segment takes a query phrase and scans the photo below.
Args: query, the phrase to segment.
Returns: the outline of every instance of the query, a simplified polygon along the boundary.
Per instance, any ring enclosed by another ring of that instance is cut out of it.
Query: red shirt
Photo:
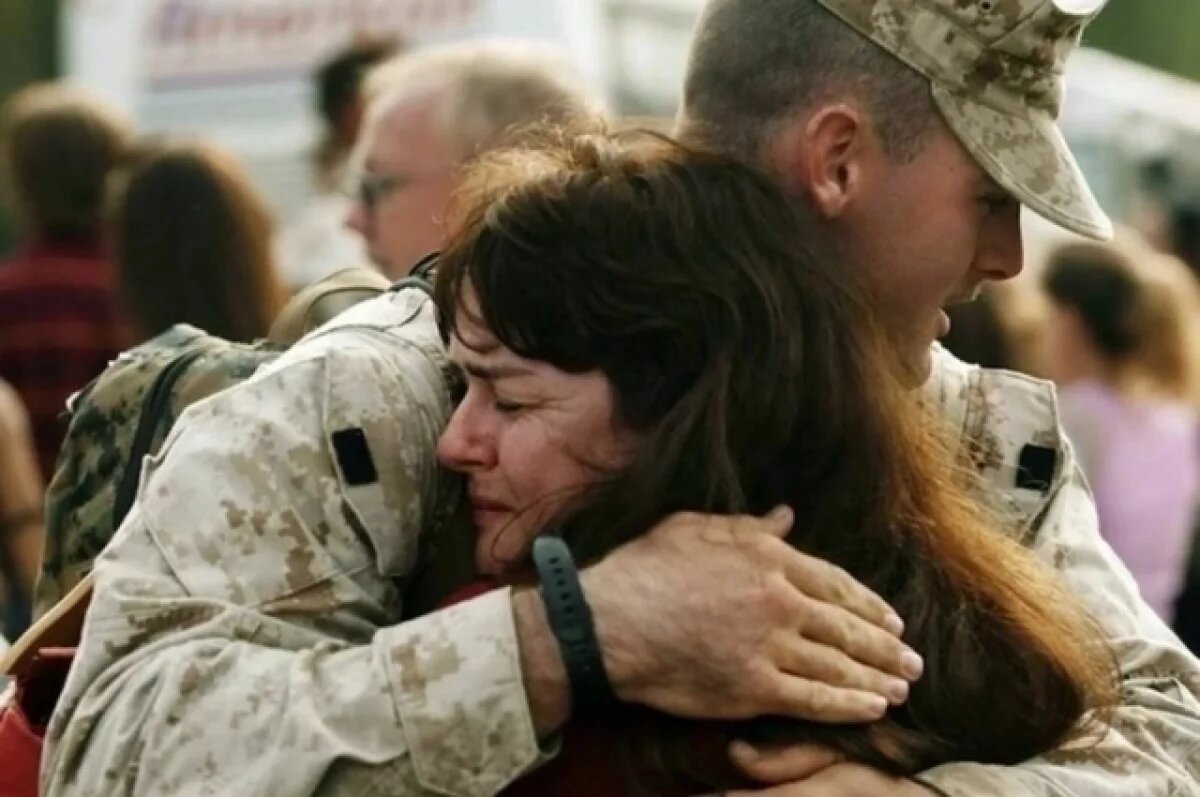
[[[95,243],[81,242],[39,242],[32,244],[7,263],[0,264],[0,377],[11,383],[29,412],[39,464],[48,483],[67,428],[62,415],[68,397],[98,375],[126,344],[128,332],[117,311],[112,266]]]

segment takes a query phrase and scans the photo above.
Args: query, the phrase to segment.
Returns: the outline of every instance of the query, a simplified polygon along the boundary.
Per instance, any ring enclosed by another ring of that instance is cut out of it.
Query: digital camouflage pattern
[[[36,589],[34,617],[40,617],[66,595],[91,569],[93,561],[116,531],[115,498],[130,468],[139,464],[132,454],[135,435],[144,417],[155,426],[147,453],[155,453],[182,410],[193,402],[246,379],[261,365],[276,358],[280,349],[267,345],[253,346],[230,343],[188,325],[178,325],[119,356],[103,374],[70,402],[71,419],[46,499],[46,538],[42,568]],[[154,418],[146,416],[151,391],[170,364],[193,352],[202,356],[184,372]]]
[[[97,588],[79,654],[47,734],[41,785],[46,797],[109,795],[441,795],[473,797],[494,794],[541,758],[524,694],[509,592],[501,590],[412,621],[402,598],[411,581],[418,552],[445,533],[440,520],[461,502],[457,483],[434,465],[436,440],[451,411],[441,348],[429,300],[409,290],[358,306],[242,384],[189,408],[153,463],[136,506],[95,568]],[[1107,629],[1123,674],[1123,699],[1113,731],[1096,747],[1061,749],[1015,768],[952,763],[925,773],[922,780],[951,797],[1101,797],[1194,795],[1200,779],[1200,672],[1191,658],[1137,595],[1133,581],[1098,536],[1095,510],[1058,423],[1052,388],[1033,379],[969,367],[939,350],[930,394],[960,435],[961,451],[985,478],[987,499],[1007,505],[1022,540],[1062,573]],[[350,484],[333,451],[333,433],[344,428],[362,428],[379,478],[371,484]],[[1055,453],[1047,482],[1032,490],[1016,487],[1023,449],[1032,442]]]
[[[133,495],[143,456],[156,453],[182,410],[192,403],[243,381],[305,334],[351,306],[387,290],[390,282],[374,270],[350,267],[305,288],[281,311],[266,341],[253,345],[234,344],[182,323],[119,356],[97,379],[70,401],[71,420],[47,494],[46,545],[35,598],[34,619],[43,616],[89,572],[95,558],[112,537]],[[135,438],[144,423],[151,433],[138,443],[141,450],[135,452]]]
[[[1094,502],[1069,443],[1061,431],[1053,386],[1028,376],[965,365],[938,348],[930,393],[957,433],[961,454],[984,478],[981,498],[1016,520],[1013,532],[1041,559],[1054,567],[1104,628],[1121,674],[1121,705],[1115,713],[1112,730],[1099,742],[1078,741],[1013,768],[962,762],[944,765],[924,773],[919,779],[949,797],[1181,797],[1200,793],[1200,664],[1141,598],[1131,575],[1100,536]],[[1048,482],[1038,485],[1041,474],[1022,472],[1029,445],[1054,452]]]
[[[78,656],[47,734],[42,787],[46,795],[115,795],[494,794],[541,755],[525,701],[508,592],[498,592],[406,624],[403,595],[416,568],[418,552],[460,502],[459,480],[437,467],[433,450],[452,409],[444,355],[431,301],[420,291],[404,290],[355,306],[245,382],[190,406],[150,464],[135,507],[95,566],[95,593]]]
[[[936,106],[964,146],[993,179],[1031,209],[1063,227],[1092,238],[1110,239],[1113,227],[1088,186],[1056,123],[1062,106],[1065,61],[1078,44],[1085,24],[1099,12],[1107,0],[818,0],[825,7],[930,80]]]

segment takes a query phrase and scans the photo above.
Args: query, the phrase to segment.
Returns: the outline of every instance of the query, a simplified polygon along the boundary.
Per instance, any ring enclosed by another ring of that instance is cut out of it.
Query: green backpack
[[[351,305],[387,291],[389,282],[377,273],[363,269],[345,270],[315,284],[298,294],[281,313],[268,339],[252,344],[233,343],[183,323],[120,355],[102,374],[68,402],[69,427],[46,496],[46,536],[42,568],[35,594],[34,619],[42,617],[90,572],[94,560],[115,533],[135,499],[145,458],[156,453],[185,407],[247,379],[261,366],[275,360],[290,344]],[[394,286],[429,288],[424,271]]]

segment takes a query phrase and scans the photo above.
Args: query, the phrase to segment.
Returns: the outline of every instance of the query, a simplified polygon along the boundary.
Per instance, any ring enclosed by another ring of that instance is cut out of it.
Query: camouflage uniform
[[[131,505],[144,455],[156,453],[181,412],[190,404],[244,380],[306,334],[350,306],[386,291],[391,283],[373,269],[353,268],[342,270],[302,290],[287,303],[273,323],[268,340],[247,344],[223,340],[186,324],[178,324],[121,355],[97,379],[69,401],[70,424],[58,458],[55,474],[46,492],[46,543],[35,596],[34,619],[41,618],[63,599],[90,571],[95,557],[107,545]]]
[[[1013,768],[951,763],[926,773],[921,780],[951,797],[1030,795],[1088,797],[1200,795],[1200,666],[1142,600],[1129,573],[1099,536],[1094,504],[1072,452],[1059,429],[1056,404],[1050,386],[1016,375],[968,368],[940,352],[932,385],[947,414],[962,431],[964,448],[987,479],[989,501],[998,501],[1021,517],[1023,541],[1057,568],[1106,628],[1121,669],[1123,702],[1112,731],[1098,746],[1065,748]],[[1112,226],[1090,190],[1056,123],[1062,104],[1064,62],[1079,41],[1085,25],[1103,6],[1106,0],[816,0],[840,19],[930,80],[933,101],[952,132],[992,179],[1032,210],[1063,227],[1092,238],[1110,238]],[[1028,466],[1052,464],[1052,478],[1021,472],[1022,454],[1031,457]]]
[[[71,418],[54,474],[46,492],[46,533],[42,564],[35,595],[34,619],[41,617],[66,596],[91,568],[94,559],[109,541],[121,519],[115,505],[129,501],[136,476],[133,468],[135,440],[143,422],[155,422],[147,451],[154,451],[188,403],[248,378],[258,366],[273,359],[279,351],[266,344],[252,346],[224,341],[187,324],[179,324],[129,351],[122,353],[97,381],[70,400]],[[159,378],[181,358],[204,352],[204,367],[189,367],[155,417],[147,418],[147,402],[159,384]]]
[[[1015,531],[1038,556],[1053,565],[1104,627],[1121,671],[1121,702],[1112,729],[1098,745],[1074,744],[1014,767],[961,763],[943,765],[923,774],[918,780],[950,797],[1181,797],[1200,794],[1200,665],[1140,597],[1132,577],[1099,535],[1095,505],[1069,443],[1061,431],[1052,385],[1023,375],[968,366],[939,349],[930,388],[943,413],[960,433],[961,452],[984,477],[985,499],[1018,520]]]
[[[138,501],[95,567],[96,589],[80,651],[47,736],[42,788],[47,795],[114,795],[493,794],[537,759],[539,750],[524,695],[508,593],[501,592],[401,625],[401,594],[414,567],[419,537],[458,501],[457,484],[435,466],[435,444],[452,408],[442,370],[444,357],[428,297],[410,289],[353,308],[243,384],[188,407],[143,478]],[[377,479],[348,471],[332,450],[336,431],[361,428]]]
[[[406,292],[362,305],[246,383],[188,409],[144,480],[136,507],[96,566],[97,589],[80,654],[50,728],[42,778],[46,795],[490,795],[539,759],[540,755],[523,689],[509,597],[504,591],[402,624],[400,599],[424,527],[436,523],[458,499],[454,483],[434,466],[434,443],[451,410],[440,372],[443,357],[425,296]],[[1200,778],[1200,670],[1137,595],[1133,582],[1098,536],[1094,508],[1059,426],[1051,387],[1026,377],[968,367],[940,351],[931,390],[962,437],[962,451],[988,480],[988,500],[1001,501],[1032,548],[1060,569],[1108,629],[1124,673],[1124,705],[1113,731],[1097,748],[1061,750],[1016,768],[951,763],[924,774],[924,781],[954,797],[998,795],[1185,795]],[[353,486],[329,448],[333,431],[363,428],[380,479]],[[1050,459],[1040,473],[1021,473],[1029,445]]]
[[[435,442],[451,408],[438,374],[442,357],[426,300],[406,292],[359,306],[245,384],[188,409],[143,482],[139,502],[96,566],[97,590],[80,652],[49,730],[42,779],[46,795],[492,795],[540,755],[523,689],[509,595],[502,591],[402,624],[400,595],[425,527],[454,503],[453,488],[434,466]],[[1200,667],[1141,600],[1130,576],[1099,537],[1094,505],[1059,426],[1052,388],[1029,378],[968,367],[939,351],[931,389],[990,488],[985,498],[1011,510],[1025,542],[1062,573],[1107,629],[1123,677],[1122,702],[1112,731],[1096,747],[1067,747],[1013,768],[952,763],[924,773],[922,781],[951,797],[1200,795]],[[818,0],[934,81],[934,98],[950,126],[995,180],[1036,210],[1078,232],[1103,237],[1109,228],[1054,126],[1062,59],[1079,35],[1090,0]],[[347,478],[331,451],[333,431],[362,427],[381,477],[371,485]]]

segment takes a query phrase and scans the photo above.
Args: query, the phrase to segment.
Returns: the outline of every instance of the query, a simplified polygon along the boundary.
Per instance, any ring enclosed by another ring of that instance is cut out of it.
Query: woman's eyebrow
[[[506,378],[531,375],[532,371],[524,366],[499,364],[494,365],[475,362],[466,362],[458,364],[461,369],[472,376],[482,379],[493,381]]]

